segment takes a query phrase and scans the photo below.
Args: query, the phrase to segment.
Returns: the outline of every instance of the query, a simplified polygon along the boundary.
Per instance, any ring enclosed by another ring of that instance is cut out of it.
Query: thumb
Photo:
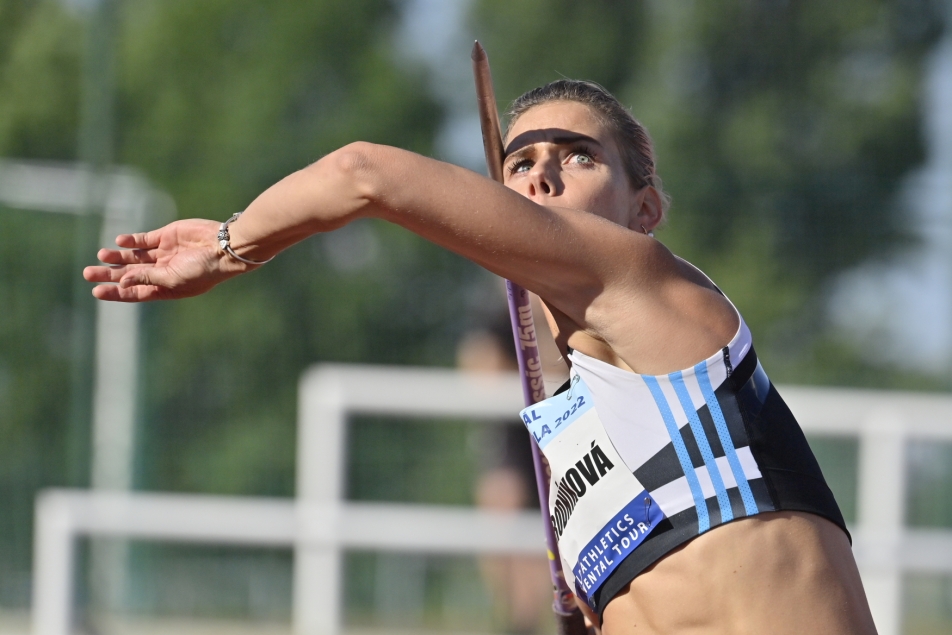
[[[162,286],[161,279],[165,277],[154,267],[135,267],[123,275],[119,281],[119,288],[128,288],[139,285],[147,285]]]

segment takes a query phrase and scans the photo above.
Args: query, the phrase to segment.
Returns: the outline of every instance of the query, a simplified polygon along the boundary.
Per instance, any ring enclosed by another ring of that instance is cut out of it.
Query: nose
[[[546,161],[540,161],[531,168],[528,181],[529,185],[528,197],[533,199],[543,197],[559,196],[562,192],[562,186],[561,181],[556,173]]]

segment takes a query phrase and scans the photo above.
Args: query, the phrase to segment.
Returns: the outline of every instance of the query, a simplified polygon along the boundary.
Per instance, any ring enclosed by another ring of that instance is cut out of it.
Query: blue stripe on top
[[[668,375],[687,418],[715,490],[721,514],[721,522],[727,522],[734,519],[730,501],[714,456],[705,432],[702,426],[692,400],[685,385],[681,371],[677,371]]]
[[[706,503],[690,457],[665,397],[656,378],[649,375],[641,375],[648,387],[660,411],[685,476],[690,487],[697,512],[700,534],[710,529],[710,520]]]
[[[747,517],[757,514],[759,510],[730,437],[726,422],[709,379],[706,361],[701,361],[694,368],[698,382],[712,418],[727,459],[741,495]]]

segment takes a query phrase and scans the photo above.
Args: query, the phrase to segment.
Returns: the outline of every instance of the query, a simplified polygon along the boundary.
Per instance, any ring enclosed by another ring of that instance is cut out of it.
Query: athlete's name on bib
[[[569,468],[563,477],[555,483],[557,497],[552,514],[550,518],[557,535],[560,538],[571,515],[580,498],[585,495],[588,490],[588,486],[594,486],[614,465],[595,441],[592,441],[590,451],[575,463],[575,467]]]

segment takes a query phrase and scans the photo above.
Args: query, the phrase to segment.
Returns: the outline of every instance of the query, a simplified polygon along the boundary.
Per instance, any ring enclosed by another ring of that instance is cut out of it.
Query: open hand
[[[101,249],[96,256],[106,265],[85,267],[83,274],[85,279],[99,284],[93,288],[93,295],[100,300],[134,302],[191,297],[204,293],[219,283],[249,269],[247,265],[226,256],[219,249],[217,238],[219,223],[209,220],[192,219],[173,222],[159,229],[145,233],[118,235],[116,243],[121,249]]]

